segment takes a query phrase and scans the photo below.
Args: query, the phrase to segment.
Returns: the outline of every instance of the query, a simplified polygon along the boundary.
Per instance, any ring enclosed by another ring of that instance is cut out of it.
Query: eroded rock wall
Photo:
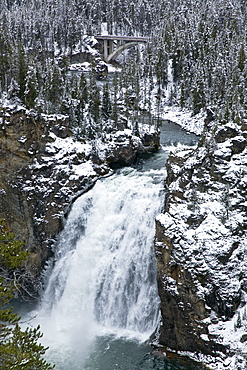
[[[178,150],[171,154],[167,164],[167,185],[169,194],[164,213],[157,218],[156,226],[155,252],[157,257],[158,275],[158,285],[161,302],[162,323],[159,340],[161,344],[177,351],[187,351],[217,356],[232,356],[237,353],[244,353],[241,339],[246,326],[246,321],[240,330],[236,329],[237,314],[241,313],[245,305],[247,270],[247,258],[246,254],[247,244],[247,133],[244,128],[231,123],[223,126],[214,121],[206,125],[201,139],[197,148],[193,150]],[[232,364],[225,368],[234,369],[239,365]],[[240,367],[245,365],[243,358]]]

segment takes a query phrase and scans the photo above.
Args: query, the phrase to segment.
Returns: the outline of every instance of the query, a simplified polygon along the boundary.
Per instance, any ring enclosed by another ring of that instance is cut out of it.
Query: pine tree
[[[77,91],[76,96],[73,97],[76,99],[77,103],[74,109],[74,114],[75,120],[77,127],[77,135],[80,137],[85,134],[85,120],[86,108],[88,101],[88,90],[86,78],[84,74],[85,73],[81,73],[77,87]]]
[[[11,72],[10,74],[12,59],[12,47],[13,47],[9,38],[7,38],[4,32],[0,26],[0,89],[5,90],[7,89],[8,82],[11,80]]]
[[[35,107],[35,101],[38,95],[38,86],[37,71],[35,65],[33,64],[34,65],[29,65],[27,71],[25,87],[24,96],[24,100],[26,107],[30,109]]]
[[[18,68],[17,81],[19,85],[19,97],[23,103],[25,100],[26,78],[27,70],[27,58],[23,44],[19,41],[18,44],[17,52],[18,58],[17,62],[18,64]]]
[[[8,99],[19,100],[19,91],[20,89],[18,84],[15,79],[12,78],[9,85],[8,84],[7,95]]]
[[[39,325],[36,329],[28,328],[23,331],[19,324],[20,317],[13,312],[13,308],[10,307],[10,303],[18,288],[18,282],[16,281],[14,272],[21,266],[28,256],[28,252],[23,250],[23,242],[16,240],[15,235],[7,230],[3,220],[0,220],[0,246],[1,250],[0,259],[0,323],[0,370],[12,369],[33,370],[50,370],[55,367],[45,361],[42,357],[47,349],[43,345],[37,342],[42,336]]]
[[[246,56],[245,49],[243,43],[242,43],[240,47],[240,49],[238,55],[238,67],[241,72],[244,70],[246,62]]]
[[[115,127],[117,127],[119,119],[119,111],[118,100],[118,96],[119,82],[118,75],[116,74],[114,75],[113,84],[113,96],[112,113],[112,118],[114,126]]]
[[[61,71],[58,65],[54,62],[50,62],[47,66],[47,72],[45,82],[45,98],[50,104],[49,113],[54,112],[60,108],[61,103],[63,95],[64,87],[64,82]]]
[[[102,116],[105,121],[108,121],[111,115],[112,111],[112,106],[110,98],[109,89],[109,85],[107,84],[105,84],[103,88],[102,104],[101,108]]]
[[[101,102],[99,89],[96,83],[95,77],[91,74],[90,77],[90,82],[88,95],[89,107],[89,113],[93,122],[92,123],[94,126],[98,124],[99,123],[100,115],[100,106]]]

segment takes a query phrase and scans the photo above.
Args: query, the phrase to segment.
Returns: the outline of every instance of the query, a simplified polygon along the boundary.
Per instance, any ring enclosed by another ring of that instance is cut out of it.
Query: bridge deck
[[[147,42],[149,39],[146,37],[140,37],[124,36],[106,35],[98,35],[94,37],[98,40],[114,40],[125,41],[142,42]]]

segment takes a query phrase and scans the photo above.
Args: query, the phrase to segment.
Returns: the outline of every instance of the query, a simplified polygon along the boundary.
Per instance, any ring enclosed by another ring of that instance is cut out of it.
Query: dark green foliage
[[[112,119],[114,123],[115,126],[117,127],[119,116],[118,98],[118,90],[119,82],[117,74],[115,74],[113,82],[113,96],[112,113]]]
[[[11,300],[19,288],[18,283],[15,278],[15,270],[20,267],[28,257],[28,252],[23,251],[23,243],[17,240],[14,234],[9,232],[6,228],[3,220],[0,220],[0,248],[1,252],[0,257],[0,370],[12,369],[35,370],[52,370],[54,367],[47,363],[42,357],[47,349],[38,342],[42,335],[39,326],[36,328],[29,328],[22,330],[19,324],[20,317],[14,313],[10,305]]]
[[[84,73],[81,73],[80,77],[79,88],[78,95],[78,99],[85,105],[88,101],[88,90],[86,78]]]
[[[238,67],[241,72],[243,72],[244,69],[246,64],[246,57],[245,48],[244,44],[241,44],[239,51],[238,58]]]
[[[204,85],[202,81],[198,81],[194,87],[192,89],[192,106],[193,112],[194,114],[198,114],[202,108],[204,108],[206,104],[205,103],[205,92]]]
[[[109,120],[110,117],[112,112],[112,106],[110,98],[109,89],[109,88],[108,84],[105,84],[103,89],[102,106],[101,108],[102,116],[105,121]]]
[[[21,265],[21,264],[28,256],[28,252],[24,251],[22,250],[23,244],[24,243],[15,239],[15,235],[7,230],[4,224],[4,220],[0,220],[0,247],[1,251],[0,258],[0,265],[1,271],[6,271],[10,269],[13,269]]]
[[[86,105],[88,102],[88,88],[86,78],[84,74],[85,73],[81,73],[77,87],[76,93],[75,93],[74,97],[77,101],[77,103],[75,109],[75,118],[77,125],[82,133],[84,131],[85,117],[84,117],[86,110]]]
[[[10,72],[12,60],[12,52],[13,52],[12,48],[13,48],[11,40],[7,36],[4,32],[0,25],[0,84],[1,90],[6,90],[10,81]]]
[[[24,47],[24,45],[20,42],[18,43],[17,52],[17,74],[16,79],[19,85],[19,97],[24,103],[25,99],[26,81],[28,65],[26,53]]]
[[[64,82],[61,70],[59,66],[54,63],[50,63],[47,67],[47,71],[45,85],[45,96],[47,100],[51,105],[52,108],[50,110],[52,111],[54,106],[54,109],[59,111],[62,98],[63,89],[64,85]]]
[[[240,317],[240,312],[238,312],[238,315],[237,320],[235,325],[235,329],[241,328],[242,324],[241,315]]]
[[[48,349],[37,342],[43,336],[40,332],[40,327],[34,328],[28,328],[23,332],[18,324],[16,324],[11,331],[11,338],[8,340],[4,340],[0,347],[0,370],[13,369],[20,370],[18,369],[33,370],[50,370],[54,368],[54,367],[48,364],[42,357]]]
[[[36,98],[38,97],[38,82],[36,66],[35,65],[32,65],[28,66],[25,82],[24,101],[26,106],[30,109],[35,107]]]
[[[232,119],[239,123],[246,115],[246,106],[244,102],[246,94],[246,37],[245,33],[246,23],[246,4],[237,0],[233,2],[216,0],[210,2],[206,1],[194,0],[190,5],[185,1],[180,1],[174,13],[173,0],[167,4],[167,21],[163,29],[163,37],[165,48],[172,56],[175,82],[179,84],[182,80],[180,102],[182,107],[186,106],[196,114],[207,105],[216,105],[218,118]],[[235,90],[238,98],[234,98]]]
[[[101,101],[99,89],[96,83],[95,77],[92,73],[90,76],[90,81],[88,94],[89,108],[89,112],[91,119],[95,122],[93,123],[97,124],[99,123],[100,113],[100,107]]]

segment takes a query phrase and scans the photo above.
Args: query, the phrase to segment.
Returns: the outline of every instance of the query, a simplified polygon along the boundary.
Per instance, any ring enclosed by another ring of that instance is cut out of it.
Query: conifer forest
[[[168,104],[188,108],[195,114],[209,106],[213,106],[218,119],[222,121],[232,120],[239,122],[246,118],[247,101],[246,86],[246,2],[238,0],[197,0],[135,1],[53,0],[2,0],[0,7],[0,94],[11,100],[19,101],[29,109],[33,109],[41,113],[63,113],[69,115],[74,126],[78,127],[83,134],[92,135],[94,130],[100,130],[99,118],[102,113],[104,118],[116,123],[121,112],[121,101],[127,100],[130,94],[134,94],[138,101],[138,107],[150,111],[150,98],[155,92],[157,107],[168,82],[168,61],[171,61],[174,83],[169,98]],[[145,36],[149,38],[145,51],[133,50],[130,57],[125,60],[120,77],[116,76],[110,93],[107,86],[99,93],[99,87],[95,88],[95,76],[90,73],[90,78],[86,80],[84,74],[79,77],[67,72],[74,50],[84,48],[92,42],[91,36],[100,35],[103,22],[107,22],[108,34]],[[88,120],[82,119],[87,114]]]

